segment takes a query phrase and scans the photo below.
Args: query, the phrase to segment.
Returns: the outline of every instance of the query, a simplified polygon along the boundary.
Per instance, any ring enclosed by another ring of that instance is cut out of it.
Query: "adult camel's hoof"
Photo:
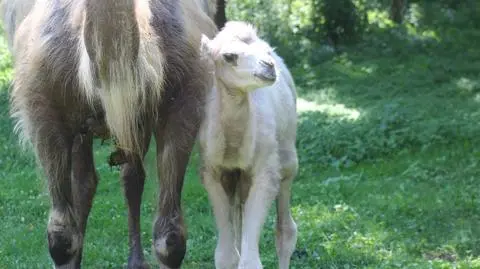
[[[47,235],[49,251],[50,255],[54,262],[56,266],[60,266],[68,264],[75,257],[81,246],[81,240],[77,230],[73,225],[65,220],[65,216],[63,216],[54,212],[50,217],[47,229]]]
[[[154,250],[157,257],[160,262],[169,268],[173,269],[180,268],[184,258],[186,251],[186,238],[182,235],[176,232],[170,232],[165,235],[159,238],[154,241]]]

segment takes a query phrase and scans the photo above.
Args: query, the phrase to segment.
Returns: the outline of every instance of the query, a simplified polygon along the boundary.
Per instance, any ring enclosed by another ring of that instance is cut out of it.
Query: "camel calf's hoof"
[[[186,251],[186,238],[183,236],[175,232],[170,232],[164,236],[159,238],[155,240],[154,245],[154,249],[157,257],[159,261],[169,268],[173,269],[176,268],[180,268],[184,258]]]

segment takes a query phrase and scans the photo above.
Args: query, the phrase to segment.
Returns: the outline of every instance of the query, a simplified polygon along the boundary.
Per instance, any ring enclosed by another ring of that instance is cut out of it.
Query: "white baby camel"
[[[282,60],[267,43],[258,37],[255,29],[248,23],[232,21],[227,23],[212,41],[203,35],[201,48],[203,53],[212,66],[214,85],[207,103],[205,119],[200,130],[200,139],[202,163],[202,181],[208,193],[215,217],[218,233],[218,240],[215,252],[215,265],[217,269],[262,269],[259,251],[259,239],[271,204],[277,199],[276,247],[280,269],[287,269],[297,241],[297,228],[291,214],[290,206],[291,184],[297,173],[298,163],[295,143],[297,123],[296,106],[296,91],[292,77]]]

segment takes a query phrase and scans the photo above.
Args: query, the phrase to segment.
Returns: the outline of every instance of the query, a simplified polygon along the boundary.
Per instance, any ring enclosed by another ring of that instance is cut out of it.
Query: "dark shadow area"
[[[480,46],[474,45],[480,42],[480,32],[470,20],[465,21],[463,16],[471,16],[470,11],[464,9],[456,11],[439,9],[432,23],[409,29],[413,26],[396,26],[383,29],[377,28],[366,34],[362,43],[345,49],[344,53],[336,55],[320,64],[306,64],[292,68],[298,89],[299,97],[318,106],[342,106],[344,110],[356,110],[360,115],[354,119],[344,119],[347,112],[317,111],[307,108],[305,113],[300,114],[299,137],[299,148],[305,147],[301,154],[302,162],[306,162],[330,165],[350,165],[358,162],[367,161],[408,150],[417,150],[439,144],[447,144],[460,140],[475,140],[480,128],[470,123],[478,121],[478,94],[480,90]],[[446,16],[454,11],[454,20]]]

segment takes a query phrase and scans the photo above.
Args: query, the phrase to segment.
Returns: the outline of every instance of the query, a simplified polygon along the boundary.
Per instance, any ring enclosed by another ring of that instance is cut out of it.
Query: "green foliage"
[[[350,43],[361,37],[361,36],[366,20],[364,13],[359,13],[355,4],[352,0],[313,0],[312,19],[313,32],[309,35],[311,39],[319,40],[323,39],[325,35],[336,45],[339,42]],[[359,5],[364,4],[360,1],[357,1]]]
[[[461,141],[475,139],[480,131],[480,125],[471,124],[479,120],[477,94],[480,89],[478,75],[480,71],[473,63],[480,61],[480,51],[472,48],[466,43],[479,39],[479,32],[466,29],[459,31],[455,20],[463,21],[464,11],[455,11],[455,19],[447,26],[445,13],[437,13],[436,20],[440,28],[415,27],[409,24],[405,26],[369,33],[369,39],[324,63],[313,67],[308,65],[296,70],[295,76],[299,84],[302,97],[311,102],[325,106],[345,106],[344,113],[352,113],[345,110],[355,111],[360,115],[354,119],[346,117],[334,117],[321,111],[311,111],[301,114],[299,131],[305,134],[299,138],[299,145],[308,145],[301,155],[302,161],[327,166],[346,167],[365,162],[372,162],[394,154],[427,149],[440,144],[448,144],[452,141]]]
[[[410,0],[408,6],[404,23],[398,27],[389,18],[389,12],[390,0],[246,0],[229,0],[227,6],[227,19],[232,20],[243,20],[253,23],[260,31],[261,35],[269,41],[285,59],[289,65],[317,64],[331,58],[333,54],[331,49],[332,41],[341,47],[346,44],[358,43],[357,45],[365,44],[378,46],[370,43],[383,37],[383,46],[388,46],[398,38],[411,38],[413,33],[403,34],[410,31],[427,32],[432,29],[443,28],[450,32],[452,29],[480,27],[480,20],[476,19],[480,11],[480,6],[476,0],[457,1],[443,0],[439,1],[427,0]],[[452,23],[457,24],[455,28],[450,27]],[[415,38],[421,38],[419,34],[415,34]],[[391,35],[396,35],[392,41]],[[332,35],[336,40],[332,40]]]
[[[310,59],[322,59],[324,54],[330,54],[329,49],[319,50],[319,45],[327,43],[327,37],[341,43],[350,43],[359,39],[367,24],[366,13],[369,1],[361,0],[276,0],[269,1],[263,0],[229,0],[227,7],[227,19],[232,20],[243,20],[253,23],[267,39],[271,42],[290,64],[298,62],[298,58],[303,57]]]
[[[305,29],[311,24],[311,5],[309,1],[299,0],[229,0],[227,6],[227,18],[230,20],[240,20],[247,21],[253,24],[258,28],[260,33],[272,43],[276,47],[278,52],[285,56],[286,60],[290,62],[296,61],[294,55],[304,55],[312,49],[310,40],[304,36]]]
[[[6,88],[9,83],[10,83],[12,72],[11,65],[12,67],[12,61],[4,36],[0,35],[0,88]]]

